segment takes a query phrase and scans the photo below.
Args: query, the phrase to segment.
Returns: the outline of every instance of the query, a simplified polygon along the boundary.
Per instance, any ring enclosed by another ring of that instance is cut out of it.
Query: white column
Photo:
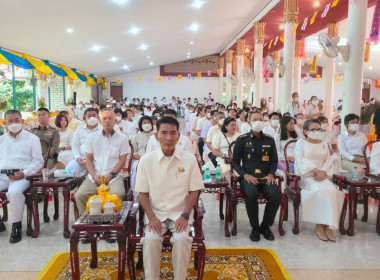
[[[237,103],[238,107],[242,108],[243,107],[243,103],[244,95],[243,97],[244,78],[243,71],[244,67],[245,51],[245,39],[238,39],[237,42]]]
[[[259,108],[261,107],[262,85],[263,77],[262,73],[263,65],[263,48],[264,38],[265,22],[256,22],[254,25],[255,50],[254,65],[254,73],[255,77],[254,86],[254,95],[253,106],[257,106]]]
[[[225,81],[224,76],[224,57],[219,57],[219,74],[220,92],[220,98],[219,102],[222,103],[223,98],[224,86]]]
[[[233,50],[228,50],[226,53],[226,95],[227,105],[229,105],[231,103],[232,97],[231,91],[232,87],[231,81],[229,77],[232,76],[232,66],[233,54]]]
[[[273,104],[274,112],[277,112],[279,108],[278,98],[279,80],[279,70],[276,66],[275,72],[273,74]],[[276,61],[280,61],[281,59],[280,51],[278,50],[273,53],[273,60]]]
[[[344,81],[343,104],[341,116],[343,120],[346,115],[350,113],[354,113],[360,116],[363,74],[364,58],[364,43],[366,32],[366,21],[368,0],[361,0],[357,1],[349,1],[348,20],[348,28],[347,43],[349,47],[349,58],[345,65]],[[341,129],[345,129],[344,124]]]
[[[332,124],[333,107],[334,95],[335,69],[335,59],[333,58],[326,57],[326,64],[324,74],[326,78],[325,86],[325,90],[324,105],[325,109],[324,116],[328,119],[329,125],[330,127]],[[328,26],[328,34],[330,38],[332,38],[338,36],[338,23],[330,23]]]
[[[294,75],[294,68],[295,46],[295,41],[296,37],[293,33],[297,20],[298,12],[298,0],[284,0],[284,27],[284,40],[283,59],[283,63],[285,70],[282,80],[281,108],[281,113],[285,113],[287,105],[291,100],[291,94],[293,93]]]
[[[293,92],[301,93],[300,92],[301,79],[302,65],[302,58],[295,58],[294,75],[294,81]]]
[[[73,98],[73,80],[69,78],[67,78],[66,81],[66,98],[65,102],[67,102],[68,99],[72,100]]]

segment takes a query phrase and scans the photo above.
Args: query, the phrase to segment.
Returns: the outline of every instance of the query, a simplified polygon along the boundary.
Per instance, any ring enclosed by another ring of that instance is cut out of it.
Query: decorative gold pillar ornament
[[[278,61],[282,60],[281,59],[281,54],[279,50],[277,52],[276,50],[273,54],[273,60]]]
[[[265,24],[267,23],[259,21],[261,22],[256,22],[254,25],[254,35],[255,43],[259,44],[259,43],[263,44],[264,42]]]
[[[226,61],[227,65],[229,63],[231,64],[233,60],[233,50],[227,50],[226,53]]]
[[[224,69],[224,63],[225,65],[224,61],[224,57],[219,57],[219,69]]]
[[[337,37],[338,35],[338,33],[339,23],[335,22],[331,23],[329,23],[328,26],[328,36],[331,38]]]
[[[37,69],[35,73],[36,75],[36,80],[40,80],[45,81],[46,79],[46,75],[40,71],[38,70]]]
[[[284,3],[284,19],[285,23],[288,22],[298,23],[297,22],[299,8],[298,10],[298,0],[285,0]]]
[[[245,49],[246,49],[245,45],[246,41],[245,39],[238,39],[237,42],[237,55],[240,56],[245,54]]]

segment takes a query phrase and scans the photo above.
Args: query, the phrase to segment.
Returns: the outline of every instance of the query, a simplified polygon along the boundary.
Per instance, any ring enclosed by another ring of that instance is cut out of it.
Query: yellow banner
[[[338,4],[339,0],[335,0],[331,6],[332,7],[334,7]]]
[[[297,30],[299,23],[296,23],[295,27],[294,25],[293,35],[296,35]]]
[[[29,57],[29,55],[25,54],[21,57],[27,60],[39,71],[47,75],[52,74],[50,73],[54,73],[53,72],[50,67],[45,64],[45,62]]]
[[[79,79],[77,75],[72,70],[68,68],[63,65],[56,65],[65,71],[69,78],[70,78],[74,80],[78,80]]]
[[[9,64],[10,63],[1,53],[0,56],[0,64]]]
[[[310,25],[313,24],[319,11],[316,11],[310,21]]]
[[[270,49],[272,45],[273,39],[272,39],[269,44],[268,49]]]

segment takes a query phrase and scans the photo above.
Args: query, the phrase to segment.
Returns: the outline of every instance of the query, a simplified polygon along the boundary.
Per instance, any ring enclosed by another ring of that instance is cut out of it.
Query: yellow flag
[[[338,75],[336,78],[336,82],[340,82],[340,77]]]
[[[297,30],[299,23],[296,23],[295,27],[294,25],[293,35],[296,35]]]
[[[120,84],[121,83],[121,79],[119,78],[117,78],[117,83]]]
[[[221,70],[219,69],[217,69],[217,74],[220,75],[221,74]]]
[[[319,80],[320,79],[320,75],[318,73],[316,76],[316,80]]]
[[[284,42],[284,33],[282,33],[279,39],[281,42]]]
[[[140,77],[138,77],[138,81],[142,81],[142,78]]]
[[[319,11],[316,11],[310,21],[310,25],[313,24]]]
[[[198,78],[201,78],[202,77],[202,73],[200,72],[198,72],[197,75]]]
[[[273,39],[272,39],[269,44],[268,49],[270,49],[272,45]]]
[[[158,78],[158,82],[162,82],[162,77],[160,75]]]
[[[331,7],[334,7],[338,4],[339,0],[335,0],[332,4]]]
[[[182,79],[182,75],[178,75],[178,80],[181,80]]]
[[[316,66],[317,60],[317,56],[314,56],[313,59],[312,65],[310,71],[310,73],[316,73],[317,64]]]

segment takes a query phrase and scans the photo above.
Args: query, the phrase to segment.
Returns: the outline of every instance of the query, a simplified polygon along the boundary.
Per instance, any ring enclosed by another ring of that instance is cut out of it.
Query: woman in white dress
[[[377,142],[373,144],[372,149],[370,161],[370,166],[371,174],[377,175],[380,176],[380,142]]]
[[[338,173],[341,169],[341,156],[338,150],[338,141],[336,136],[333,132],[329,131],[327,131],[329,126],[327,117],[321,116],[316,119],[321,123],[321,128],[320,139],[324,141],[328,144],[330,151],[331,159],[333,166],[333,173]]]
[[[324,241],[336,241],[334,234],[330,227],[338,227],[340,214],[344,200],[344,193],[336,189],[334,185],[330,180],[333,174],[329,148],[327,143],[319,139],[319,134],[321,130],[319,121],[315,119],[309,119],[304,124],[304,129],[305,139],[301,139],[297,141],[295,149],[295,174],[301,177],[300,185],[302,189],[301,193],[303,221],[310,222],[316,224],[316,231],[319,238]]]
[[[213,154],[217,157],[216,160],[220,166],[223,174],[226,179],[230,182],[230,176],[229,172],[230,168],[229,164],[226,164],[224,160],[228,155],[228,148],[231,143],[234,142],[239,135],[237,124],[235,119],[230,117],[225,119],[220,131],[215,132],[212,141],[212,150]]]
[[[318,117],[324,114],[321,112],[320,111],[319,102],[317,96],[312,96],[310,99],[311,103],[305,110],[303,113],[304,113],[305,119],[317,118]]]
[[[284,172],[286,170],[285,153],[284,155],[286,145],[289,141],[294,140],[298,138],[298,136],[295,130],[295,126],[294,119],[289,116],[283,116],[280,121],[280,132],[275,140],[278,156],[278,169]],[[295,143],[289,145],[287,150],[287,154],[289,161],[289,168],[291,173],[294,173],[294,151]]]
[[[59,156],[58,154],[58,158],[57,169],[64,169],[67,164],[73,159],[72,146],[73,132],[72,130],[67,128],[68,124],[68,120],[66,116],[62,114],[60,114],[56,117],[55,122],[55,124],[59,132],[60,136],[60,142],[58,150]]]
[[[248,112],[245,117],[246,121],[242,123],[240,129],[239,128],[240,134],[245,134],[250,132],[251,130],[251,122],[248,120],[250,120],[250,116],[252,113],[253,112]]]
[[[238,112],[236,121],[239,131],[241,131],[241,127],[243,123],[246,123],[246,118],[247,112],[245,110],[241,109],[239,109]]]
[[[298,139],[304,138],[303,129],[304,119],[305,121],[304,115],[301,113],[297,113],[295,117],[296,117],[296,121],[295,130],[298,136]]]
[[[145,153],[146,149],[146,147],[150,138],[154,133],[153,126],[153,121],[151,117],[147,116],[144,116],[140,118],[138,126],[139,130],[136,135],[131,141],[134,151],[133,156],[133,160],[131,170],[132,174],[131,178],[132,184],[132,188],[134,191],[135,187],[136,181],[136,176],[137,166],[140,159]]]

